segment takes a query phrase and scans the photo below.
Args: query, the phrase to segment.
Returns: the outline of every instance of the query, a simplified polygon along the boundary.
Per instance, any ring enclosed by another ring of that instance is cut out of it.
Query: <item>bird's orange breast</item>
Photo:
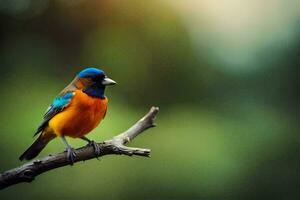
[[[76,90],[75,95],[68,106],[60,113],[54,116],[49,122],[49,127],[55,134],[59,136],[64,135],[76,138],[77,137],[81,137],[85,135],[95,128],[101,121],[105,116],[107,108],[108,98],[103,99],[91,97],[86,94],[80,90]]]

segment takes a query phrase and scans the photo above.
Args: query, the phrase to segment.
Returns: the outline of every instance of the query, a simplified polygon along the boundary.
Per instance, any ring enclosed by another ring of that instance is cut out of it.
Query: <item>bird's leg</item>
[[[100,147],[95,141],[91,140],[84,136],[82,136],[81,139],[87,141],[89,146],[91,146],[95,149],[94,150],[95,153],[98,157],[100,153]]]
[[[71,164],[72,166],[76,158],[76,154],[74,149],[69,145],[65,137],[66,136],[61,136],[61,137],[63,141],[67,147],[66,152],[67,150],[67,157],[69,160]]]

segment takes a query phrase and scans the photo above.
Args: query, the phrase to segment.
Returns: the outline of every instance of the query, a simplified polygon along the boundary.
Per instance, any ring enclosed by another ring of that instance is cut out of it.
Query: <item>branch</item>
[[[152,107],[150,111],[141,119],[137,122],[130,128],[126,131],[116,136],[112,139],[97,144],[100,146],[100,153],[96,155],[92,146],[87,146],[76,149],[76,158],[75,162],[83,161],[111,154],[124,155],[130,156],[135,155],[141,156],[150,157],[150,149],[137,148],[124,146],[131,141],[140,134],[147,129],[155,126],[154,121],[156,116],[159,111],[159,107]],[[0,189],[3,189],[9,186],[23,182],[29,182],[33,181],[36,176],[43,173],[53,169],[69,165],[71,164],[67,157],[67,152],[63,152],[54,155],[50,155],[40,160],[35,160],[31,162],[25,164],[19,167],[12,169],[0,174]]]

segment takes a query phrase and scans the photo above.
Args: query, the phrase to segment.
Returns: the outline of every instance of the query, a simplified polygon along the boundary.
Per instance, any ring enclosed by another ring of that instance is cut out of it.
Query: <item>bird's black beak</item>
[[[115,81],[107,77],[106,77],[102,80],[101,84],[102,82],[102,85],[108,86],[109,85],[113,85],[117,84]]]

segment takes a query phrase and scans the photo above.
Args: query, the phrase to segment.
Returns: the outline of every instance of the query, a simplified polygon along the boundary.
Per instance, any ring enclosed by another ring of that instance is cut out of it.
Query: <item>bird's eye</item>
[[[96,81],[103,80],[105,77],[105,75],[100,75],[92,77],[91,78],[92,81]]]
[[[103,80],[106,76],[107,75],[104,74],[100,75],[100,79]]]

